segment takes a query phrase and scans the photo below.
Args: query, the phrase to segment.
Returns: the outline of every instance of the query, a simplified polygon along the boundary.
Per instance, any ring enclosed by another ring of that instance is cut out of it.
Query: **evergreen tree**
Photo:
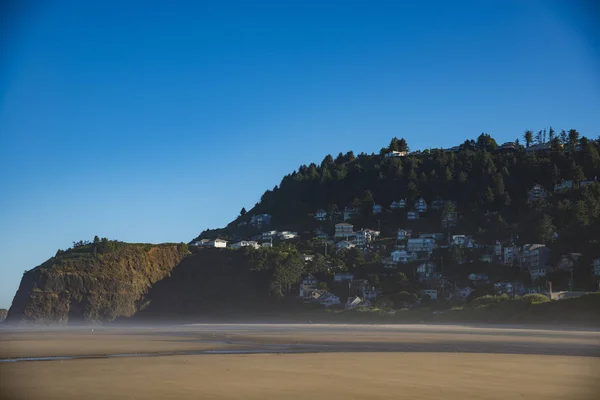
[[[530,130],[526,130],[523,136],[526,144],[526,147],[530,147],[530,146],[533,141],[533,132]]]

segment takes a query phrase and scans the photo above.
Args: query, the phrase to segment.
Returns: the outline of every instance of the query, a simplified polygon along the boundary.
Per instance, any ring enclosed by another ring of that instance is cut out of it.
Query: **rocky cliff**
[[[140,244],[130,244],[113,241],[85,245],[63,252],[59,251],[56,256],[24,274],[7,317],[7,322],[25,321],[43,323],[90,322],[100,322],[111,321],[118,317],[130,317],[146,305],[146,293],[153,284],[170,275],[171,271],[189,254],[185,244],[164,244],[160,245]]]

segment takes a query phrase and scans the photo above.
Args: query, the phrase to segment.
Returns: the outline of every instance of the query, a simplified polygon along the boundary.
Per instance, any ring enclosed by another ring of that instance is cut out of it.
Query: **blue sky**
[[[266,190],[302,163],[320,162],[325,155],[348,151],[376,152],[394,136],[405,137],[412,148],[448,147],[487,131],[499,141],[515,140],[526,129],[576,129],[588,137],[600,136],[600,56],[597,26],[589,9],[554,1],[410,2],[303,1],[295,2],[146,2],[100,2],[34,2],[3,10],[0,55],[0,300],[0,307],[9,307],[24,270],[31,269],[76,240],[101,236],[135,242],[188,241],[204,229],[223,226],[237,215],[242,207],[251,208]]]

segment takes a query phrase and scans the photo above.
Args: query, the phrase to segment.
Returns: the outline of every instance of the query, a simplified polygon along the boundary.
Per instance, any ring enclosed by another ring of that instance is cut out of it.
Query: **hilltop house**
[[[405,207],[406,205],[406,199],[400,199],[400,200],[392,202],[390,206],[391,209],[401,209]]]
[[[515,142],[506,142],[501,145],[497,146],[496,150],[499,151],[509,151],[507,152],[513,151],[517,149]]]
[[[354,235],[353,230],[353,226],[352,224],[344,223],[339,223],[335,225],[335,235],[333,235],[337,238],[343,237],[348,238]]]
[[[552,148],[551,147],[550,143],[536,143],[538,144],[533,144],[526,148],[526,151],[529,152],[537,152],[548,151]]]
[[[546,190],[540,185],[539,184],[535,184],[529,192],[528,190],[528,201],[533,201],[546,198],[548,194]]]
[[[401,241],[406,239],[411,238],[412,234],[412,230],[409,230],[399,229],[397,233],[397,240]]]
[[[382,206],[379,204],[373,204],[372,211],[373,215],[376,215],[381,213],[382,211]]]
[[[239,249],[243,247],[251,247],[255,249],[259,248],[261,246],[255,241],[247,241],[244,240],[234,243],[229,246],[232,249]]]
[[[386,152],[385,157],[392,158],[405,157],[408,153],[405,151],[391,151],[387,153]]]
[[[419,218],[419,215],[417,211],[408,211],[407,214],[407,220],[415,220]]]
[[[325,221],[327,218],[327,213],[325,210],[321,209],[319,209],[315,214],[315,219],[319,221]]]
[[[269,214],[264,213],[266,214],[261,214],[252,216],[250,222],[252,225],[258,228],[268,225],[271,223],[272,216]]]
[[[554,192],[560,192],[569,190],[573,189],[575,183],[571,180],[562,180],[561,182],[554,185]]]
[[[415,206],[417,210],[419,213],[423,213],[427,211],[428,206],[426,202],[422,196],[416,203]]]
[[[592,267],[592,271],[593,275],[598,276],[600,276],[600,258],[597,258],[593,260]]]
[[[201,247],[208,246],[208,243],[212,240],[208,239],[203,239],[192,242],[191,245],[194,246]]]
[[[212,239],[205,242],[203,243],[206,243],[201,246],[205,247],[224,248],[227,246],[227,241],[225,240],[220,239],[216,238],[218,239]]]
[[[337,243],[336,244],[336,250],[339,251],[343,249],[350,249],[356,247],[356,245],[355,244],[344,240]]]
[[[426,238],[412,238],[408,239],[406,249],[408,252],[413,253],[425,252],[431,254],[437,246],[434,239]]]
[[[346,221],[353,217],[356,213],[356,209],[353,207],[346,206],[343,213],[343,220]]]

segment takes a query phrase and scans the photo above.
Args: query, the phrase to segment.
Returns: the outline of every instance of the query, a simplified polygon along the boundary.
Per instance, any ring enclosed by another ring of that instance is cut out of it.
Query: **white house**
[[[434,239],[428,238],[412,238],[407,240],[407,245],[406,250],[410,253],[415,252],[413,253],[426,252],[430,255],[437,246]]]
[[[334,282],[336,282],[351,281],[354,277],[354,275],[350,273],[335,273],[334,276]]]
[[[428,206],[426,201],[425,201],[423,197],[422,197],[416,202],[415,206],[417,210],[419,213],[423,213],[427,211]]]
[[[458,291],[458,295],[462,298],[466,298],[475,290],[470,287],[467,287],[463,288]]]
[[[452,235],[451,238],[451,245],[455,246],[472,248],[473,244],[470,236],[468,235]]]
[[[321,221],[325,221],[327,218],[327,213],[325,210],[321,209],[315,213],[315,219]]]
[[[416,211],[408,211],[407,214],[407,220],[414,220],[418,219],[419,215],[420,214]]]
[[[255,241],[247,241],[243,240],[232,244],[230,246],[231,249],[239,249],[243,247],[251,247],[256,249],[260,247],[258,243]]]
[[[409,230],[399,229],[397,233],[397,240],[404,240],[412,237],[412,230]]]
[[[391,158],[404,157],[408,154],[406,151],[405,151],[391,151],[387,153],[386,152],[385,157]]]
[[[278,232],[275,230],[271,230],[262,233],[262,239],[264,240],[268,240],[276,236]]]
[[[352,224],[344,223],[339,223],[335,225],[335,237],[348,237],[353,236],[353,226]]]
[[[207,245],[208,247],[221,248],[225,248],[227,245],[227,241],[220,239],[216,238],[218,239],[210,240]]]
[[[308,262],[313,260],[314,259],[314,255],[304,254],[301,255],[301,256],[305,262]]]
[[[350,207],[346,206],[343,213],[343,217],[344,221],[346,221],[353,217],[356,213],[356,209],[354,207]]]
[[[339,250],[346,249],[350,249],[356,247],[356,245],[355,244],[348,241],[341,241],[337,243],[336,244],[336,250],[341,251]]]
[[[573,189],[574,185],[573,181],[571,180],[563,180],[559,183],[554,185],[554,192],[560,192],[569,190]]]
[[[279,232],[278,235],[279,239],[284,240],[288,240],[296,238],[298,236],[297,232],[283,231],[281,232]]]
[[[431,299],[432,300],[436,300],[438,296],[438,294],[437,290],[430,289],[426,289],[422,291],[422,294],[425,295],[429,296]]]
[[[400,209],[405,208],[406,204],[406,199],[400,199],[400,200],[392,202],[390,206],[391,209]]]
[[[416,259],[416,254],[414,253],[408,253],[407,251],[403,250],[396,250],[391,253],[392,261],[396,263],[406,263],[412,261]]]
[[[366,245],[372,241],[381,234],[379,233],[381,232],[369,229],[362,229],[362,230],[355,232],[354,233],[354,241],[357,246],[362,247],[366,246]]]
[[[358,296],[351,296],[350,298],[349,296],[345,305],[345,309],[351,309],[355,308],[360,305],[364,301]]]
[[[595,276],[600,276],[600,258],[597,258],[593,261],[592,266],[592,271]]]

